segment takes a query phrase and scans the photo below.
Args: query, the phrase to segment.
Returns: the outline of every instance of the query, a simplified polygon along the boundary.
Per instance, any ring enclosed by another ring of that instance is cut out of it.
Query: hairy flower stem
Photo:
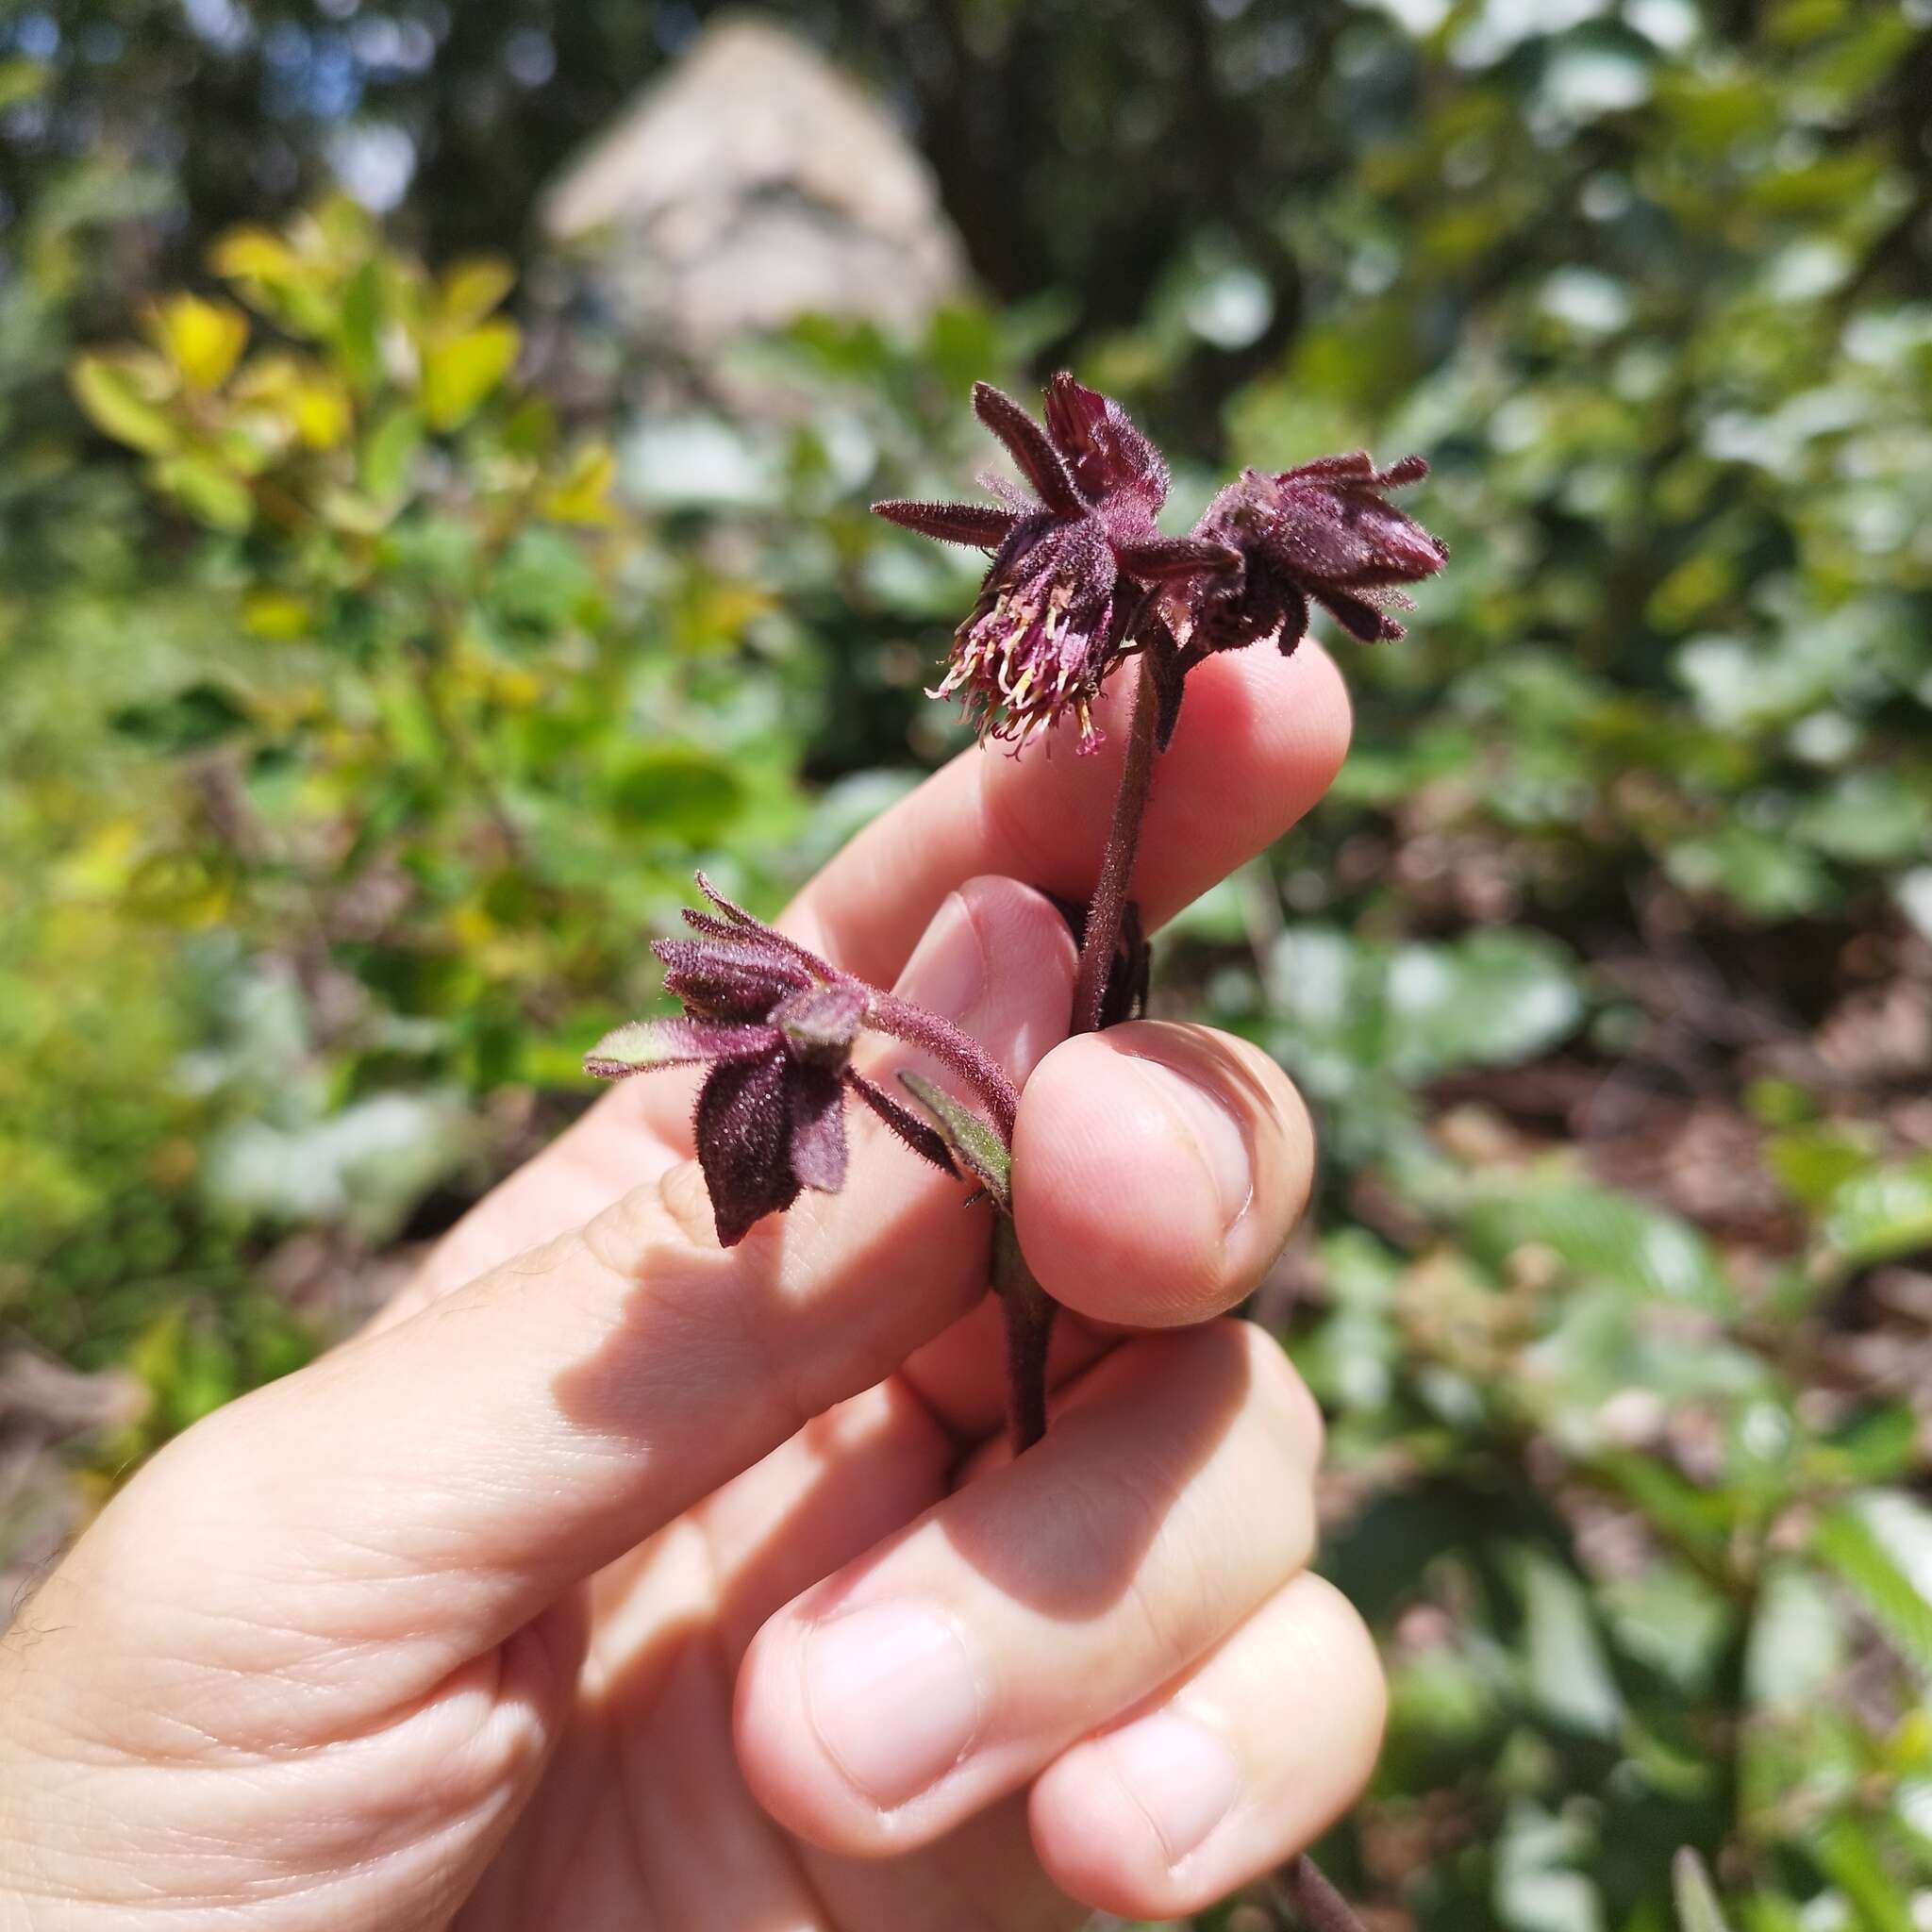
[[[1058,1307],[1034,1279],[1022,1255],[1012,1220],[1003,1213],[996,1221],[993,1241],[992,1284],[1001,1300],[1006,1327],[1009,1430],[1016,1457],[1038,1443],[1046,1433],[1047,1354]]]
[[[864,1023],[873,1030],[922,1049],[974,1087],[990,1109],[1002,1141],[1010,1148],[1017,1114],[1018,1093],[1002,1067],[977,1041],[936,1014],[892,994],[870,990]]]
[[[1290,1862],[1278,1875],[1279,1890],[1303,1932],[1363,1932],[1362,1922],[1312,1859],[1304,1854]]]
[[[1006,1326],[1009,1424],[1016,1457],[1041,1441],[1046,1428],[1046,1357],[1057,1307],[1033,1277],[1022,1256],[1008,1203],[1001,1200],[993,1235],[991,1284],[1001,1302]],[[1017,1115],[1018,1094],[1002,1068],[974,1041],[936,1015],[890,994],[873,992],[868,1003],[867,1023],[872,1028],[921,1048],[974,1086],[988,1107],[1001,1141],[1009,1151]]]
[[[1075,988],[1071,1032],[1076,1034],[1099,1029],[1107,987],[1120,941],[1133,867],[1156,758],[1157,697],[1152,677],[1142,669],[1138,675],[1125,758],[1098,887],[1089,909]],[[1006,1326],[1008,1413],[1016,1456],[1042,1439],[1046,1425],[1048,1346],[1058,1307],[1026,1269],[1010,1220],[1002,1214],[995,1231],[993,1285],[1001,1299]]]
[[[1099,1030],[1108,984],[1119,946],[1131,879],[1155,767],[1158,700],[1153,678],[1143,661],[1138,665],[1127,742],[1109,835],[1097,885],[1088,913],[1074,1001],[1072,1031],[1074,1035]]]

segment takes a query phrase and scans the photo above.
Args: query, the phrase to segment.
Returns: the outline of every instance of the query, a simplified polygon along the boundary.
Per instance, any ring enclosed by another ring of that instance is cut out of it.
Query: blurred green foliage
[[[9,200],[0,351],[0,1310],[37,1346],[146,1383],[148,1419],[88,1452],[103,1469],[314,1348],[408,1240],[428,1234],[578,1105],[577,1049],[653,994],[641,944],[702,861],[763,906],[959,740],[921,695],[974,571],[865,517],[873,494],[957,491],[983,456],[959,406],[968,381],[1060,358],[1127,399],[1175,454],[1182,518],[1233,462],[1278,467],[1333,447],[1426,452],[1436,475],[1414,507],[1454,549],[1404,645],[1348,651],[1358,741],[1335,792],[1306,827],[1188,913],[1165,945],[1158,1001],[1256,1037],[1294,1071],[1321,1114],[1326,1159],[1311,1231],[1258,1298],[1331,1415],[1326,1565],[1375,1623],[1394,1685],[1390,1742],[1374,1790],[1323,1854],[1378,1931],[1907,1932],[1932,1908],[1932,25],[1922,7],[1824,0],[1730,9],[1686,0],[817,9],[811,18],[913,106],[998,311],[949,308],[914,340],[809,319],[625,420],[574,422],[496,255],[424,267],[395,237],[512,250],[541,172],[661,53],[671,10],[470,9],[413,69],[363,61],[345,9],[287,9],[228,44],[132,1],[0,46],[0,180]],[[290,195],[321,180],[335,135],[381,113],[410,128],[422,172],[389,237],[340,199],[236,232],[272,200],[251,170],[281,153]],[[339,29],[361,92],[331,113],[283,97],[323,84]],[[1202,1925],[1267,1924],[1266,1889]],[[125,149],[80,139],[125,103]]]

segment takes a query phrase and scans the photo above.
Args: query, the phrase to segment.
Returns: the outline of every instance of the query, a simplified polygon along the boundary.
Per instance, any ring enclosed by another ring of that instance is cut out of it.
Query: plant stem
[[[869,989],[865,1023],[872,1029],[923,1049],[972,1085],[988,1106],[1002,1141],[1010,1148],[1017,1114],[1018,1093],[1003,1068],[976,1041],[937,1014],[891,993]]]
[[[1033,1277],[1023,1257],[1011,1220],[1004,1214],[995,1221],[992,1284],[1001,1300],[1006,1327],[1009,1429],[1015,1457],[1037,1444],[1046,1433],[1047,1354],[1058,1307]]]
[[[1158,703],[1153,679],[1143,662],[1135,663],[1136,682],[1126,750],[1101,873],[1088,912],[1075,991],[1071,1032],[1077,1034],[1098,1030],[1109,974],[1118,950],[1130,882],[1154,772]]]
[[[1363,1932],[1361,1921],[1311,1858],[1303,1855],[1291,1861],[1278,1875],[1278,1887],[1304,1932]]]
[[[1157,694],[1145,666],[1138,666],[1126,751],[1098,884],[1087,916],[1074,1001],[1071,1031],[1076,1034],[1099,1029],[1107,988],[1120,941],[1133,867],[1156,758]],[[1010,1219],[1002,1213],[994,1231],[993,1285],[1001,1299],[1006,1326],[1008,1414],[1016,1457],[1042,1439],[1046,1429],[1048,1345],[1058,1307],[1026,1269]],[[1002,1124],[1010,1145],[1012,1113]]]

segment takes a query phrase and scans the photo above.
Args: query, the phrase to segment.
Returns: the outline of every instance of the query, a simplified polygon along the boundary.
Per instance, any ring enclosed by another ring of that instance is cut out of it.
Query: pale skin
[[[1151,1919],[1200,1909],[1301,1849],[1354,1799],[1374,1762],[1384,1707],[1375,1653],[1355,1612],[1309,1570],[1319,1414],[1271,1340],[1225,1317],[1278,1255],[1307,1198],[1313,1142],[1289,1081],[1252,1047],[1201,1028],[1148,1022],[1063,1041],[1075,958],[1057,913],[1019,878],[1071,895],[1089,889],[1108,813],[1113,758],[968,754],[866,831],[803,892],[783,924],[841,966],[949,1012],[1025,1080],[1014,1150],[1018,1231],[1037,1277],[1071,1309],[1054,1351],[1054,1427],[1017,1463],[1002,1446],[998,1312],[983,1298],[989,1211],[856,1115],[851,1180],[720,1251],[690,1148],[691,1079],[670,1073],[627,1082],[475,1210],[370,1331],[189,1430],[125,1488],[19,1615],[0,1650],[0,1926],[10,1932],[132,1932],[169,1926],[315,1932],[1058,1932],[1097,1908]],[[1156,924],[1291,826],[1326,788],[1347,742],[1347,704],[1332,664],[1315,647],[1218,658],[1197,672],[1147,820],[1136,891]]]

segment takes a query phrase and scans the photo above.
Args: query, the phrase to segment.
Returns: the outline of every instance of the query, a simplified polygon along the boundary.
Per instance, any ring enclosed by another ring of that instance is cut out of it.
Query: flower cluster
[[[1352,634],[1366,641],[1404,634],[1385,607],[1410,605],[1400,587],[1432,575],[1447,560],[1444,547],[1382,494],[1421,479],[1428,466],[1414,455],[1378,471],[1365,452],[1326,458],[1272,475],[1251,470],[1221,492],[1187,537],[1162,538],[1154,523],[1169,488],[1166,462],[1118,405],[1061,373],[1047,385],[1044,429],[1013,400],[984,383],[974,388],[974,410],[1011,453],[1039,499],[1001,507],[896,501],[874,505],[876,513],[917,532],[994,552],[980,595],[957,634],[949,669],[935,696],[961,691],[983,734],[1022,743],[1067,715],[1076,720],[1083,752],[1101,742],[1091,709],[1107,679],[1126,656],[1144,650],[1160,699],[1160,741],[1172,736],[1185,674],[1210,654],[1263,641],[1291,652],[1307,629],[1311,602],[1321,604]]]
[[[695,1143],[722,1245],[735,1246],[763,1216],[789,1208],[805,1189],[835,1193],[843,1187],[848,1158],[843,1108],[849,1095],[862,1100],[909,1145],[950,1174],[954,1167],[940,1136],[850,1063],[854,1045],[880,995],[724,899],[700,873],[698,883],[714,910],[683,913],[694,936],[656,941],[652,949],[666,968],[665,985],[684,1007],[683,1016],[630,1023],[610,1034],[587,1056],[587,1072],[612,1080],[658,1068],[700,1064],[708,1067],[695,1108]]]
[[[1156,591],[1239,564],[1235,551],[1213,536],[1163,538],[1155,524],[1170,485],[1165,461],[1117,405],[1061,373],[1047,387],[1044,429],[1014,400],[984,382],[974,389],[974,410],[1012,456],[1038,498],[998,507],[891,500],[874,506],[875,513],[924,535],[995,552],[980,595],[958,632],[949,669],[934,696],[960,692],[985,735],[1011,741],[1016,751],[1036,733],[1069,714],[1079,723],[1079,749],[1093,751],[1101,741],[1091,709]]]
[[[1425,460],[1413,455],[1379,471],[1364,452],[1318,459],[1273,476],[1250,470],[1216,496],[1197,526],[1197,534],[1224,542],[1241,555],[1241,571],[1202,584],[1177,607],[1179,639],[1208,653],[1270,641],[1291,650],[1307,627],[1310,601],[1321,603],[1349,633],[1363,641],[1402,638],[1405,627],[1387,614],[1387,604],[1413,609],[1413,602],[1397,586],[1419,581],[1443,567],[1447,549],[1411,519],[1384,501],[1381,493],[1420,480],[1428,473]]]
[[[1168,466],[1118,404],[1060,373],[1046,387],[1043,425],[999,390],[975,385],[974,408],[1016,461],[1032,494],[994,484],[997,504],[884,501],[876,513],[920,533],[992,554],[979,594],[958,631],[938,695],[959,694],[984,736],[1022,745],[1070,719],[1082,753],[1102,742],[1092,711],[1110,675],[1131,656],[1142,659],[1142,684],[1091,903],[1060,905],[1081,948],[1071,1025],[1093,1030],[1144,1012],[1150,958],[1131,893],[1133,865],[1157,756],[1174,734],[1188,674],[1212,655],[1263,642],[1292,652],[1317,603],[1360,640],[1402,637],[1390,607],[1409,608],[1404,589],[1443,567],[1445,548],[1386,497],[1427,473],[1419,456],[1378,469],[1365,453],[1329,457],[1273,475],[1250,470],[1216,496],[1191,533],[1167,537],[1156,524],[1169,491]],[[693,1133],[722,1245],[731,1246],[808,1190],[837,1192],[847,1179],[846,1101],[860,1099],[909,1146],[947,1174],[968,1178],[997,1211],[991,1275],[1007,1315],[1009,1412],[1016,1454],[1045,1431],[1046,1353],[1055,1307],[1027,1271],[1012,1225],[1011,1162],[1019,1097],[1006,1073],[977,1041],[942,1018],[847,974],[719,895],[699,874],[709,909],[685,911],[690,934],[654,945],[683,1014],[619,1027],[586,1060],[591,1074],[613,1079],[661,1066],[704,1066]],[[922,1111],[904,1106],[853,1065],[854,1049],[866,1030],[921,1048],[974,1094],[971,1104],[908,1070],[899,1079]]]

